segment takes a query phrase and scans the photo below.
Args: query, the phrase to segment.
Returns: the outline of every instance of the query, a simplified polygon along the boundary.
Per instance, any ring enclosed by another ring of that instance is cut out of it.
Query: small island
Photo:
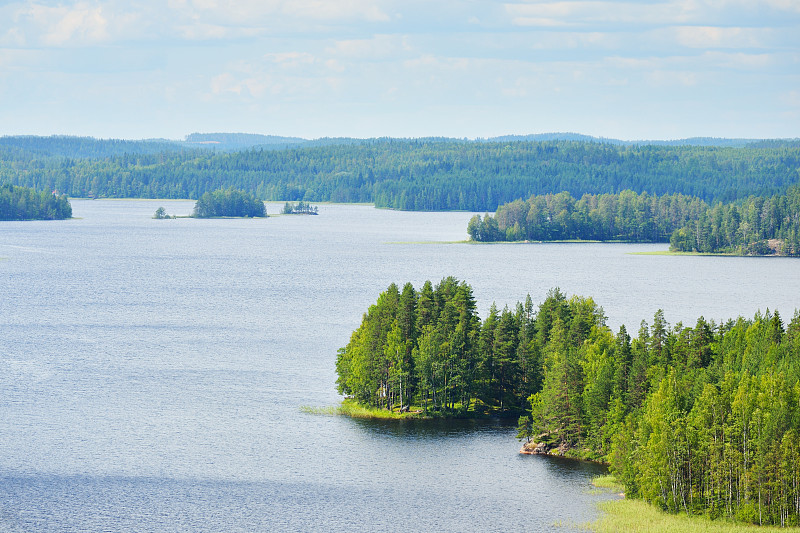
[[[31,188],[16,186],[9,184],[2,184],[0,188],[0,221],[46,220],[64,220],[72,217],[72,207],[66,195],[58,195],[55,191],[51,193],[45,192],[39,192]]]
[[[785,526],[800,524],[800,371],[800,310],[785,324],[778,312],[767,312],[717,323],[699,317],[694,327],[668,324],[662,310],[656,311],[651,324],[642,320],[635,338],[622,325],[616,335],[607,325],[603,310],[590,298],[566,295],[554,288],[537,308],[530,299],[499,311],[493,304],[485,320],[480,320],[470,286],[449,276],[434,287],[428,280],[419,291],[408,282],[402,289],[392,283],[369,308],[346,346],[339,350],[336,362],[339,392],[349,396],[340,413],[372,417],[371,411],[384,411],[391,418],[417,410],[428,416],[453,417],[519,415],[518,437],[526,442],[522,452],[597,461],[608,465],[628,497],[642,499],[665,511],[716,519]]]
[[[281,213],[282,214],[289,214],[312,215],[318,215],[318,208],[302,201],[299,201],[296,205],[289,202],[286,202]]]
[[[191,217],[198,218],[241,217],[267,217],[266,209],[264,202],[248,192],[231,188],[227,188],[205,193],[198,199]]]
[[[159,220],[177,218],[168,214],[163,206],[162,206],[158,208],[157,209],[152,218],[155,219]]]

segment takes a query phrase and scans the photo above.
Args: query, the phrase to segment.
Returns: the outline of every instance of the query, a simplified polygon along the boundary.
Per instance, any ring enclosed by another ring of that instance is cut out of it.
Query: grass
[[[603,475],[597,476],[592,479],[592,485],[599,488],[609,489],[610,490],[619,493],[624,493],[624,486],[619,483],[613,475],[609,474],[610,475]]]
[[[598,533],[607,533],[623,531],[631,532],[666,533],[773,533],[791,531],[798,531],[798,528],[789,528],[769,527],[733,522],[721,519],[713,520],[703,516],[688,516],[684,514],[668,514],[641,500],[624,499],[604,502],[598,505],[604,514],[600,519],[590,525],[591,529]]]
[[[705,256],[724,257],[728,256],[731,257],[740,257],[740,255],[728,253],[711,253],[689,252],[661,251],[651,251],[647,252],[631,252],[627,255],[657,256],[696,256],[701,257]]]
[[[704,516],[688,516],[684,514],[673,514],[667,513],[644,501],[633,499],[622,499],[602,502],[598,505],[603,515],[596,521],[586,526],[597,533],[636,532],[659,533],[764,533],[799,531],[800,528],[785,528],[761,526],[722,519],[712,520]],[[593,478],[592,485],[620,493],[625,489],[616,480],[613,475],[604,475]]]
[[[425,418],[423,414],[412,412],[406,412],[402,413],[376,408],[365,407],[352,400],[345,400],[338,406],[317,407],[305,406],[300,407],[301,411],[309,414],[324,415],[339,415],[348,416],[354,418],[374,419],[389,420],[414,419]]]

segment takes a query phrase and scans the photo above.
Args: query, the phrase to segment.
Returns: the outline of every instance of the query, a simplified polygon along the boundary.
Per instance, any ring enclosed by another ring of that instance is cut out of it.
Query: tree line
[[[461,414],[480,412],[517,412],[524,408],[526,398],[540,387],[541,376],[536,373],[535,353],[528,350],[528,342],[519,343],[532,331],[533,306],[530,300],[513,311],[507,308],[500,312],[494,306],[484,322],[479,319],[471,287],[449,276],[435,286],[428,280],[418,292],[409,282],[401,290],[393,283],[364,314],[361,326],[354,332],[348,344],[340,350],[337,358],[338,386],[341,393],[351,395],[365,405],[389,409],[418,405],[428,413]]]
[[[65,195],[58,195],[44,191],[38,192],[31,188],[16,186],[9,184],[2,184],[0,188],[0,220],[10,221],[15,220],[59,220],[71,218],[72,214],[71,204]]]
[[[518,200],[499,206],[494,215],[473,216],[466,227],[471,240],[484,242],[532,240],[539,241],[568,240],[619,240],[633,242],[670,242],[672,251],[761,255],[771,254],[800,255],[800,187],[794,184],[783,194],[767,197],[753,196],[733,202],[709,204],[698,198],[677,194],[660,196],[624,191],[618,194],[584,195],[576,201],[568,192],[532,196],[527,200]]]
[[[699,216],[682,227],[674,231],[670,239],[671,250],[708,253],[732,253],[746,255],[762,255],[779,253],[783,255],[800,256],[800,186],[794,186],[789,188],[785,194],[768,197],[752,197],[736,202],[726,204],[718,203],[700,212]]]
[[[618,194],[584,195],[577,200],[567,192],[532,196],[527,200],[516,200],[498,207],[494,216],[485,215],[482,219],[477,214],[470,220],[467,229],[472,240],[485,242],[530,240],[541,241],[566,240],[618,240],[638,242],[667,242],[674,231],[697,219],[700,213],[708,209],[708,204],[698,198],[677,194],[658,196],[626,190]]]
[[[300,146],[277,149],[257,148],[235,152],[180,150],[118,154],[113,152],[95,157],[57,157],[0,143],[0,180],[45,190],[57,189],[75,197],[199,198],[203,193],[230,186],[248,192],[264,200],[319,202],[373,202],[376,206],[408,210],[451,210],[494,211],[498,206],[516,199],[565,191],[577,198],[584,194],[618,194],[626,190],[660,196],[680,194],[699,198],[707,202],[730,201],[753,195],[767,196],[780,193],[800,180],[800,146],[792,142],[754,143],[739,147],[622,145],[577,141],[498,141],[488,142],[427,139],[374,139],[364,141]]]
[[[650,325],[643,320],[634,339],[622,325],[616,334],[606,325],[603,310],[591,298],[569,297],[554,288],[537,307],[527,300],[500,311],[493,305],[484,321],[479,320],[469,284],[447,277],[434,287],[429,281],[418,291],[410,284],[389,287],[368,310],[347,345],[337,354],[338,389],[361,403],[389,410],[411,406],[450,417],[478,413],[528,413],[520,419],[522,433],[570,455],[606,462],[625,487],[627,496],[640,497],[668,511],[732,518],[760,524],[800,525],[800,312],[796,312],[787,326],[776,311],[719,323],[699,317],[694,327],[668,324],[662,311],[656,312]]]

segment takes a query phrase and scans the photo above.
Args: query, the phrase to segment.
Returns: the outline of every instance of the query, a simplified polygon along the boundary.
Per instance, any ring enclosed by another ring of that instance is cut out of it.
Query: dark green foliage
[[[666,242],[675,230],[698,218],[709,207],[703,200],[679,194],[657,196],[625,190],[617,194],[584,195],[577,201],[567,192],[530,197],[527,201],[518,200],[499,206],[494,217],[485,215],[482,221],[477,215],[470,220],[467,230],[472,240],[485,242],[530,240],[544,241],[581,239],[586,240],[620,240],[640,242]]]
[[[342,393],[355,396],[360,402],[389,409],[412,404],[418,405],[429,411],[452,413],[480,412],[519,413],[525,409],[530,395],[543,389],[545,354],[557,352],[556,346],[580,347],[603,320],[602,311],[590,300],[575,298],[569,300],[558,290],[552,291],[536,313],[529,297],[513,310],[505,308],[500,312],[493,306],[484,322],[478,318],[471,287],[449,276],[435,286],[427,281],[419,292],[406,283],[401,294],[394,283],[370,308],[346,347],[340,351],[337,366],[339,389]],[[569,327],[555,340],[550,340],[554,319],[563,330],[563,323]],[[573,356],[569,361],[571,376],[579,379],[580,373]],[[580,395],[582,390],[573,378],[570,384],[579,388],[568,392]]]
[[[72,209],[66,195],[56,195],[55,193],[41,192],[25,187],[20,187],[7,184],[0,186],[0,220],[58,220],[72,218]]]
[[[518,200],[499,206],[494,217],[474,215],[468,224],[467,231],[472,240],[485,242],[530,240],[545,241],[578,239],[587,240],[622,240],[636,242],[669,242],[673,251],[716,253],[722,252],[743,255],[800,255],[800,186],[790,186],[785,194],[766,197],[752,197],[725,204],[719,202],[711,206],[697,198],[676,194],[658,197],[626,190],[618,194],[584,195],[577,201],[567,192],[530,197],[527,201]]]
[[[40,189],[63,191],[72,196],[168,198],[198,198],[206,192],[229,187],[245,190],[265,200],[359,202],[374,202],[376,206],[410,210],[453,210],[492,211],[502,204],[520,198],[566,191],[577,199],[584,194],[618,194],[626,190],[660,196],[682,194],[708,201],[730,201],[752,195],[773,195],[800,181],[800,148],[791,142],[737,147],[622,145],[575,141],[460,142],[431,139],[374,139],[362,141],[306,143],[298,147],[252,149],[233,153],[202,150],[166,149],[153,154],[148,145],[119,153],[124,143],[105,154],[72,155],[68,150],[27,150],[17,144],[0,144],[0,179]],[[644,227],[641,234],[650,239],[662,229]]]
[[[630,496],[641,497],[669,511],[740,519],[761,524],[800,525],[800,311],[786,324],[777,312],[715,324],[700,317],[694,327],[669,326],[662,311],[656,312],[650,325],[643,321],[634,340],[623,326],[615,336],[605,324],[604,312],[590,299],[566,296],[555,288],[535,310],[529,298],[513,310],[492,308],[483,323],[478,319],[470,286],[448,277],[435,286],[427,281],[418,293],[408,284],[401,293],[393,284],[370,309],[337,360],[339,390],[368,405],[394,409],[414,404],[449,416],[471,412],[520,413],[525,404],[531,412],[520,417],[518,438],[537,437],[552,447],[567,448],[571,454],[607,462]]]
[[[670,240],[671,250],[710,253],[724,252],[745,255],[767,255],[774,254],[800,256],[800,187],[794,186],[788,189],[785,194],[768,197],[750,197],[744,200],[727,204],[718,203],[700,213],[699,217],[674,232]]]
[[[264,202],[246,192],[230,188],[228,189],[204,193],[196,203],[192,216],[199,218],[222,217],[266,217],[266,212]]]
[[[165,140],[139,140],[99,139],[88,137],[54,135],[49,137],[35,136],[6,136],[0,137],[0,151],[3,160],[10,154],[16,154],[16,158],[25,159],[48,157],[59,157],[77,159],[98,159],[129,154],[154,154],[185,151],[185,149],[180,142]]]

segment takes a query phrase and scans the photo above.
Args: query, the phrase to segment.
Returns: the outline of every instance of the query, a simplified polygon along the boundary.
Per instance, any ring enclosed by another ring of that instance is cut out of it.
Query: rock
[[[549,454],[551,447],[548,443],[544,442],[529,441],[524,443],[519,453],[525,454],[544,455]]]
[[[541,434],[536,440],[532,440],[524,443],[520,451],[521,454],[546,455],[551,455],[564,456],[570,448],[568,444],[564,442],[559,443],[557,447],[555,443],[549,441],[550,434]]]

